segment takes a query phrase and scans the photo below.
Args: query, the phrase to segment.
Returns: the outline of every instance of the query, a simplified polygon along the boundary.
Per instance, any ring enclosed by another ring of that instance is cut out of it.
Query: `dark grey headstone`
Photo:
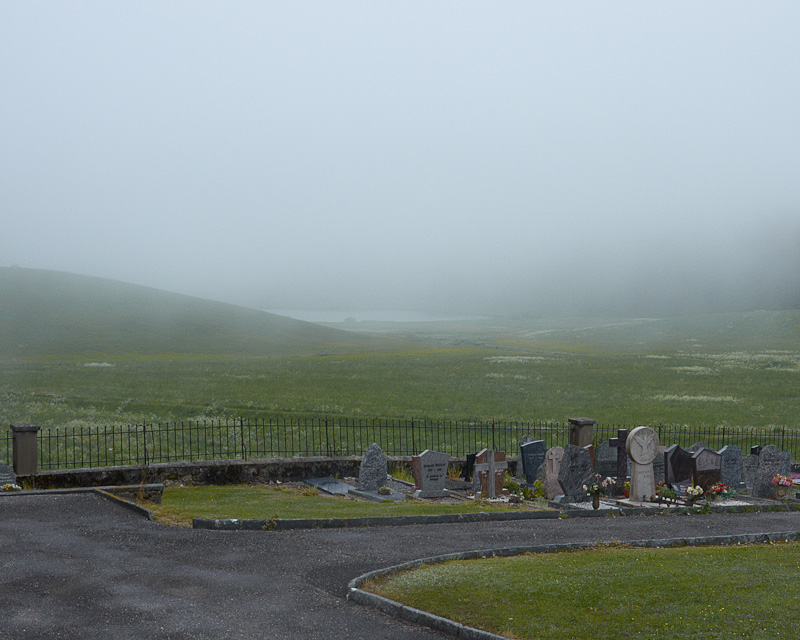
[[[667,448],[664,453],[665,463],[665,482],[671,485],[689,482],[692,477],[692,454],[682,449],[679,445],[675,444]]]
[[[0,487],[6,484],[17,484],[17,479],[12,466],[2,464],[0,467]]]
[[[725,446],[720,450],[721,460],[721,468],[720,481],[725,485],[733,488],[738,489],[742,481],[743,473],[742,449],[737,446]]]
[[[665,453],[666,449],[663,445],[659,445],[656,457],[653,461],[653,466],[654,480],[656,484],[665,481]]]
[[[751,446],[750,452],[753,456],[754,455],[758,456],[762,448],[761,445],[753,445],[755,446]]]
[[[609,441],[603,441],[598,447],[596,451],[595,462],[596,472],[604,477],[617,477],[617,453],[618,449],[616,449],[610,445]]]
[[[522,481],[524,477],[522,454],[522,446],[527,443],[535,441],[535,438],[531,436],[526,434],[521,437],[519,443],[519,454],[516,467],[516,479]]]
[[[528,484],[533,484],[537,478],[537,473],[539,468],[544,461],[547,449],[544,440],[535,440],[530,442],[525,443],[520,445],[520,459],[525,479]]]
[[[751,453],[744,457],[742,461],[742,477],[747,489],[752,493],[754,488],[759,460],[759,455]]]
[[[589,451],[583,447],[568,444],[564,449],[564,455],[559,469],[558,482],[568,502],[587,502],[590,498],[583,486],[592,482],[595,478],[595,473],[592,465]]]
[[[306,480],[306,483],[316,487],[323,492],[335,495],[345,495],[350,492],[353,488],[352,486],[331,477],[321,477]]]
[[[788,475],[790,468],[790,456],[779,449],[774,445],[768,445],[763,447],[758,457],[759,461],[754,482],[753,495],[759,498],[774,497],[774,487],[772,480],[776,474]]]
[[[466,454],[464,467],[462,471],[462,478],[468,482],[473,479],[474,472],[474,468],[475,460],[477,453],[470,453]]]
[[[386,485],[388,470],[386,457],[377,443],[372,443],[366,451],[360,466],[358,485],[359,490],[370,491],[376,491],[381,487]]]
[[[710,448],[704,447],[695,452],[692,457],[692,475],[693,483],[702,487],[706,491],[712,486],[720,481],[721,471],[721,462],[722,456],[716,451]]]
[[[417,489],[414,493],[414,498],[437,498],[446,497],[450,494],[444,487],[447,476],[449,457],[447,453],[425,450],[418,456],[414,456],[413,467]]]

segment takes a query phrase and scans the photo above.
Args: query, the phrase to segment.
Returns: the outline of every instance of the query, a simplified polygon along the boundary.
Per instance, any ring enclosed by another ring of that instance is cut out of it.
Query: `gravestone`
[[[549,449],[545,455],[545,460],[543,464],[543,475],[542,480],[544,485],[545,495],[548,500],[553,500],[558,496],[563,494],[558,478],[560,472],[560,468],[564,455],[564,448],[557,446]]]
[[[629,461],[626,450],[626,442],[629,435],[629,430],[625,429],[618,429],[617,437],[609,440],[610,446],[616,450],[616,464],[615,471],[612,475],[615,477],[614,496],[623,496],[624,484],[629,474]]]
[[[381,487],[386,485],[388,472],[386,457],[377,443],[372,443],[367,449],[361,463],[359,472],[358,489],[365,491],[376,491]]]
[[[753,495],[758,498],[766,498],[774,496],[774,487],[772,480],[776,474],[788,475],[790,471],[790,455],[781,451],[776,445],[767,445],[760,450],[758,465],[754,482]]]
[[[516,479],[522,482],[525,476],[523,468],[523,463],[522,448],[524,444],[535,441],[535,439],[531,436],[526,434],[521,437],[519,443],[519,452],[516,469]]]
[[[488,498],[493,499],[503,494],[503,479],[504,473],[507,468],[507,463],[505,459],[505,452],[483,449],[476,455],[474,471],[480,482],[480,493],[482,498]]]
[[[725,485],[737,490],[739,489],[742,482],[743,472],[743,468],[742,449],[737,446],[725,446],[719,452],[721,456],[721,466],[720,481]]]
[[[596,450],[595,463],[596,472],[603,477],[615,477],[617,474],[617,449],[613,448],[608,440],[601,443]]]
[[[448,453],[425,450],[418,456],[412,456],[412,463],[416,489],[413,494],[413,498],[440,498],[449,496],[449,491],[444,488],[450,457]]]
[[[583,447],[589,454],[591,462],[593,468],[594,470],[595,462],[595,453],[593,444],[590,444]]]
[[[317,488],[326,493],[333,495],[347,495],[353,488],[352,486],[339,480],[329,477],[321,477],[317,478],[306,479],[306,483]]]
[[[752,494],[754,489],[755,481],[759,460],[759,455],[752,453],[745,456],[742,461],[742,478],[748,491]]]
[[[755,446],[751,446],[751,448],[750,453],[754,455],[758,456],[762,448],[760,445],[753,445]]]
[[[461,477],[468,482],[473,480],[474,474],[474,468],[475,460],[477,453],[471,453],[466,455],[464,468],[463,468]]]
[[[522,468],[526,483],[531,485],[536,481],[538,469],[544,461],[546,452],[546,445],[544,440],[534,440],[520,445],[520,458]]]
[[[692,453],[692,454],[695,453],[701,449],[706,447],[705,443],[701,441],[699,441],[694,443],[686,450],[688,451]]]
[[[651,427],[641,426],[632,430],[627,438],[626,445],[627,454],[632,460],[630,487],[630,500],[634,502],[643,502],[655,493],[655,483],[653,467],[653,461],[657,455],[659,446],[658,435]]]
[[[670,485],[688,483],[692,480],[692,454],[684,450],[678,445],[674,444],[667,448],[664,455],[665,463],[665,482]]]
[[[722,455],[710,448],[704,447],[693,454],[692,459],[692,473],[693,483],[702,487],[707,494],[709,488],[720,481]]]
[[[593,428],[596,423],[594,420],[586,418],[569,418],[569,443],[575,446],[584,447],[593,443]]]
[[[664,454],[667,448],[660,444],[657,448],[656,456],[653,462],[654,480],[657,484],[661,482],[665,482],[665,458]]]
[[[568,444],[564,449],[564,454],[560,466],[558,477],[558,481],[563,494],[568,502],[587,502],[590,498],[583,486],[589,484],[596,479],[589,452],[586,448]]]
[[[17,484],[17,479],[12,466],[4,464],[0,465],[0,487],[6,484]]]

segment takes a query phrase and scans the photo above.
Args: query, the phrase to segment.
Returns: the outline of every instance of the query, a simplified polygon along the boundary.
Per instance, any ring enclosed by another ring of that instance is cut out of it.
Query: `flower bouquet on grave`
[[[656,490],[655,494],[651,496],[651,502],[658,502],[658,504],[664,503],[669,504],[672,502],[677,502],[677,494],[674,489],[663,481],[661,481],[656,486]]]
[[[719,482],[710,487],[707,493],[708,500],[718,500],[731,498],[735,495],[736,491],[721,482]]]
[[[785,499],[789,497],[790,490],[793,484],[793,480],[787,476],[778,474],[773,478],[772,483],[775,487],[775,498],[781,500]]]
[[[593,507],[595,509],[599,508],[599,496],[606,493],[606,489],[613,484],[612,478],[608,477],[601,480],[602,476],[599,474],[595,474],[595,481],[587,485],[583,485],[583,489],[592,497]]]
[[[693,505],[695,502],[701,498],[704,492],[702,487],[698,485],[687,487],[686,492],[686,501],[689,506]]]

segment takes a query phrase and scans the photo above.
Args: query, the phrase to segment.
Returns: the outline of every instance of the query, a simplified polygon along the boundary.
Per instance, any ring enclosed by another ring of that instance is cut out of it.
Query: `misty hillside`
[[[181,353],[271,355],[304,354],[330,350],[346,350],[377,347],[384,343],[383,339],[351,333],[250,309],[100,278],[43,270],[0,267],[0,355],[26,356],[58,354]]]

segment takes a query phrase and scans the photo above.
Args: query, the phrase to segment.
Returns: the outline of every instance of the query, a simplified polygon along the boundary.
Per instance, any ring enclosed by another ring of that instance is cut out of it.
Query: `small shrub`
[[[403,482],[407,482],[413,484],[415,481],[412,473],[407,467],[400,465],[396,465],[390,472],[391,476],[396,479]]]
[[[507,473],[505,473],[503,481],[503,488],[507,489],[511,494],[515,495],[519,495],[521,492],[521,487],[519,483],[512,477]]]

